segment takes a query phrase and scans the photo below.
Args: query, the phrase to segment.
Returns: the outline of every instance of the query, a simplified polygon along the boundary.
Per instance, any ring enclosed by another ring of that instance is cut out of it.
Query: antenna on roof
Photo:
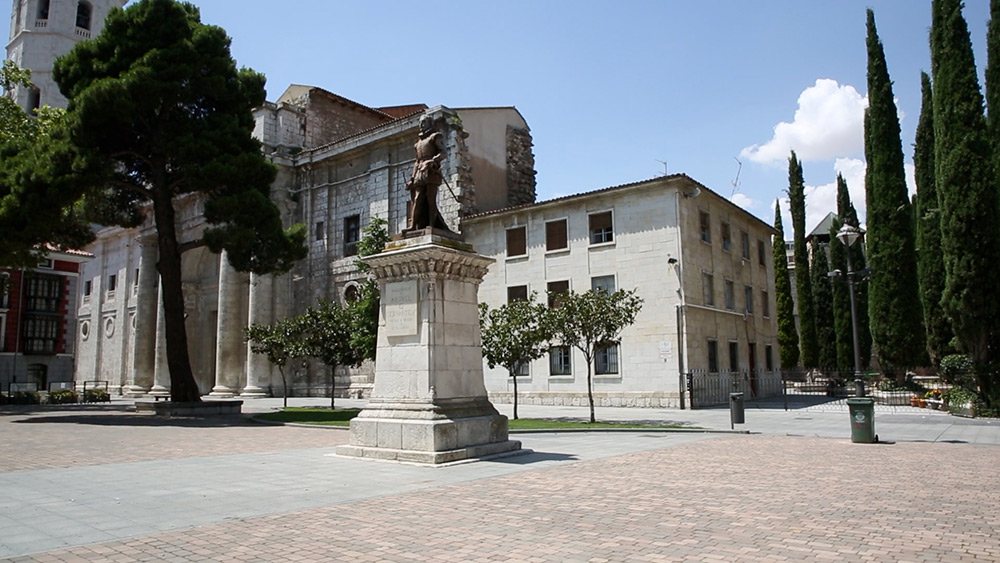
[[[667,161],[657,159],[653,159],[655,160],[663,165],[664,169],[662,176],[666,176],[668,175],[667,170]]]
[[[739,177],[742,167],[742,163],[737,157],[733,157],[739,165],[738,170],[734,179],[732,182],[732,190],[730,196],[731,200],[738,188],[739,184]]]

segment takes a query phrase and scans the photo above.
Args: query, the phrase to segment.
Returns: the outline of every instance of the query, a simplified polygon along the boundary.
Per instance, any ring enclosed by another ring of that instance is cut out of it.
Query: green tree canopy
[[[858,280],[855,286],[856,309],[861,364],[864,369],[871,364],[872,342],[868,310],[868,281]],[[851,317],[847,285],[839,285],[835,286],[835,314],[839,319],[835,325],[838,332],[838,338],[846,338],[848,363],[839,364],[839,367],[853,366],[853,340],[851,330]],[[842,175],[838,174],[837,182],[838,230],[845,224],[860,228],[860,223],[857,212],[851,200],[848,186]],[[867,268],[867,261],[864,244],[856,243],[845,251],[850,253],[850,262],[854,271],[860,271]],[[847,256],[845,252],[832,268],[847,272]],[[836,303],[843,303],[844,307],[837,309]],[[846,327],[847,332],[841,333],[842,327]],[[832,232],[832,237],[836,237],[836,232]],[[836,246],[844,246],[841,242]],[[838,296],[837,291],[843,292]]]
[[[804,181],[802,167],[793,150],[789,159],[789,187],[788,191],[793,228],[795,267],[795,275],[800,334],[801,360],[804,367],[809,368],[818,367],[819,357],[819,345],[817,333],[809,255],[806,241]]]
[[[372,360],[376,359],[378,323],[380,304],[380,293],[376,282],[369,277],[361,282],[358,287],[357,299],[349,304],[351,328],[351,346],[365,359]],[[377,254],[382,251],[390,240],[385,219],[373,217],[363,231],[363,235],[358,244],[358,254],[361,258]],[[360,258],[354,263],[359,270],[367,275],[371,268]]]
[[[264,76],[249,69],[237,69],[229,50],[230,40],[222,28],[201,23],[198,9],[191,4],[167,0],[141,0],[123,9],[112,9],[98,38],[80,43],[67,55],[57,60],[52,74],[69,102],[68,113],[73,142],[90,153],[106,173],[105,194],[99,205],[92,206],[103,223],[136,226],[150,210],[158,236],[158,269],[162,286],[167,356],[171,380],[171,398],[176,401],[200,401],[188,356],[181,277],[181,247],[176,230],[175,197],[196,192],[204,198],[204,217],[211,226],[204,232],[203,241],[212,251],[226,250],[229,263],[238,270],[260,273],[288,271],[294,261],[305,256],[305,228],[300,225],[286,233],[278,211],[269,198],[269,188],[277,173],[261,154],[259,142],[251,137],[253,125],[252,109],[264,102]]]
[[[594,405],[592,386],[593,361],[598,351],[606,347],[618,345],[621,332],[633,323],[642,307],[643,300],[637,295],[635,290],[619,290],[612,293],[600,289],[579,293],[571,291],[549,294],[558,303],[549,312],[553,339],[565,346],[575,347],[583,353],[587,366],[587,385],[590,410],[590,422],[595,422]]]
[[[793,369],[798,365],[799,353],[799,341],[794,316],[794,304],[791,291],[791,284],[787,260],[786,247],[780,209],[780,203],[776,201],[774,227],[777,232],[772,241],[777,311],[779,353],[783,369]]]
[[[282,380],[284,401],[283,405],[287,408],[287,399],[289,395],[287,378],[284,368],[289,362],[306,355],[304,335],[305,327],[300,316],[280,320],[272,324],[253,324],[244,329],[244,339],[249,343],[253,353],[265,355],[270,363],[277,367]]]
[[[868,261],[873,270],[869,286],[869,316],[872,335],[882,364],[886,366],[902,366],[921,365],[925,356],[925,335],[919,298],[911,207],[906,184],[898,115],[881,42],[877,35],[873,11],[867,11],[868,86],[869,106],[865,113],[865,132],[867,227]]]
[[[337,366],[359,366],[365,358],[363,351],[354,346],[352,340],[352,311],[331,300],[321,300],[317,306],[308,308],[298,321],[302,323],[302,346],[304,355],[318,360],[328,367],[331,381],[331,408],[334,408],[336,386],[335,381],[335,373]]]
[[[549,310],[544,303],[536,302],[536,293],[532,293],[527,300],[517,299],[491,310],[486,303],[479,303],[480,323],[482,338],[482,352],[490,368],[501,366],[507,370],[513,382],[514,393],[513,410],[513,418],[518,419],[518,402],[517,373],[519,367],[543,356],[549,350],[550,324],[547,319]]]
[[[818,239],[814,238],[812,242],[812,251],[813,261],[811,267],[813,293],[819,351],[818,362],[820,367],[829,368],[837,367],[836,336],[834,325],[833,296],[831,281],[828,274],[830,270],[825,247],[818,243]],[[833,239],[830,244],[840,244],[837,240]]]

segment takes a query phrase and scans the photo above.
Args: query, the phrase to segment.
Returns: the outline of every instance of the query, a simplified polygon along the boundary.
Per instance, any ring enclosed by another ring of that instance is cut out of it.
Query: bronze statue
[[[439,186],[444,180],[441,171],[441,162],[444,158],[444,135],[435,129],[434,120],[425,114],[420,121],[420,133],[415,145],[416,159],[411,177],[406,183],[406,188],[411,193],[408,212],[407,230],[418,230],[430,227],[451,232],[447,225],[441,217],[437,207],[436,199]]]

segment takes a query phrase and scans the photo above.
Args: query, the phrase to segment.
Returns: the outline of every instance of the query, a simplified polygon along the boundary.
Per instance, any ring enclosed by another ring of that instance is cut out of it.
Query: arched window
[[[352,303],[357,301],[360,297],[357,285],[356,284],[352,284],[347,286],[344,292],[344,300],[348,303]]]
[[[77,8],[76,27],[87,30],[91,30],[91,22],[92,8],[89,2],[84,1],[80,1]]]
[[[37,8],[37,20],[47,20],[49,17],[49,10],[50,0],[39,0]]]
[[[21,30],[23,25],[22,18],[22,0],[13,0],[16,4],[15,18],[14,23],[14,27],[15,33]]]

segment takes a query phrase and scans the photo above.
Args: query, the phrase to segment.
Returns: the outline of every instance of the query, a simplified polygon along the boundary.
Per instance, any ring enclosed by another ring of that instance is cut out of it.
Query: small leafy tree
[[[377,283],[372,278],[366,278],[358,287],[358,299],[348,305],[350,313],[352,331],[351,336],[352,345],[361,355],[363,359],[374,360],[376,355],[378,322],[380,303],[380,294]],[[383,219],[374,216],[364,230],[362,239],[358,242],[358,253],[361,258],[380,253],[390,240],[387,228],[387,222]],[[370,273],[370,267],[360,258],[354,263],[360,271],[366,274]]]
[[[578,293],[571,291],[563,292],[550,292],[550,296],[555,302],[555,306],[549,310],[552,337],[566,346],[575,347],[583,353],[587,366],[587,386],[590,411],[590,423],[596,422],[592,386],[593,361],[598,351],[606,347],[618,345],[621,332],[633,323],[642,306],[643,300],[637,295],[635,290],[620,290],[610,293],[602,289]]]
[[[549,347],[550,333],[547,318],[548,310],[545,304],[535,301],[536,293],[532,293],[528,300],[518,299],[491,310],[486,303],[479,303],[480,323],[483,355],[491,369],[500,366],[506,368],[513,382],[513,418],[518,420],[518,368],[526,363],[541,357],[546,353]]]
[[[305,355],[303,335],[304,325],[300,317],[293,317],[280,320],[272,324],[263,324],[255,323],[244,329],[244,338],[250,345],[253,353],[265,355],[270,363],[277,366],[282,380],[284,401],[282,406],[287,407],[288,385],[284,367],[288,362]]]
[[[302,325],[303,355],[317,359],[329,368],[331,385],[331,409],[335,408],[335,372],[337,366],[359,366],[364,358],[362,351],[352,345],[352,311],[331,300],[321,300],[317,307],[311,307],[299,318]]]

